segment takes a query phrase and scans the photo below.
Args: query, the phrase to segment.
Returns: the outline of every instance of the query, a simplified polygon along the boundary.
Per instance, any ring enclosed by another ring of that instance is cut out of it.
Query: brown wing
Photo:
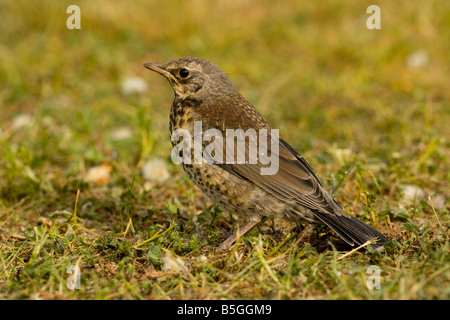
[[[269,166],[259,161],[255,164],[222,163],[216,165],[235,175],[252,182],[273,195],[283,201],[294,201],[300,205],[310,209],[319,220],[330,227],[347,242],[352,245],[355,243],[362,244],[370,239],[376,238],[380,239],[379,244],[388,241],[383,235],[368,225],[344,212],[342,208],[325,189],[307,161],[286,142],[279,137],[278,164],[278,171],[271,175],[261,175],[261,169]],[[209,124],[207,127],[217,128],[225,134],[225,129],[270,129],[269,125],[262,117],[241,95],[224,101],[216,105],[208,111],[207,120]],[[238,152],[239,144],[235,144],[234,153]],[[269,152],[275,152],[270,147],[270,142],[268,142]],[[248,152],[248,144],[244,144],[245,151]],[[272,138],[269,130],[268,141]]]
[[[281,201],[294,200],[305,207],[329,214],[341,213],[341,208],[324,189],[319,179],[305,159],[301,156],[287,143],[279,137],[279,145],[278,156],[279,162],[278,171],[273,175],[261,175],[261,169],[269,167],[259,161],[255,164],[246,164],[226,163],[219,165],[226,170],[249,180],[278,197]],[[240,94],[215,103],[211,108],[202,108],[198,111],[203,124],[203,130],[211,128],[219,129],[225,138],[227,129],[241,129],[245,130],[252,129],[267,129],[267,141],[268,153],[273,152],[270,147],[271,134],[269,125],[263,117]],[[247,155],[250,140],[243,144],[236,143],[233,150],[235,155],[239,153],[238,148],[243,146]],[[224,146],[224,160],[227,152],[225,144]]]

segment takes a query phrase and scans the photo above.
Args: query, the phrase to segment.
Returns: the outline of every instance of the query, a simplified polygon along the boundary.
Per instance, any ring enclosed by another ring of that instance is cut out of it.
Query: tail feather
[[[373,244],[374,247],[381,247],[390,240],[384,236],[384,235],[370,226],[358,219],[343,212],[338,215],[315,211],[314,213],[316,217],[338,234],[344,241],[353,246],[356,244],[361,245],[372,239],[376,239],[376,243]]]

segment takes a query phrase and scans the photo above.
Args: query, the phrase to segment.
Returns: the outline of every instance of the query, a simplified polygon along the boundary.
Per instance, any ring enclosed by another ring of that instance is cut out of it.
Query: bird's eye
[[[179,72],[179,74],[182,78],[186,78],[189,74],[189,71],[188,70],[183,68],[183,70],[182,68]]]

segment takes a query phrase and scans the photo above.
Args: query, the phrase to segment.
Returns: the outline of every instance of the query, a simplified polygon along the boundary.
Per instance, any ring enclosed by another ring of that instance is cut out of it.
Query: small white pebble
[[[142,93],[146,91],[147,89],[147,84],[142,78],[138,77],[127,77],[122,81],[121,85],[121,89],[122,93],[126,95],[134,93]]]
[[[419,50],[414,52],[407,56],[406,61],[406,66],[411,69],[415,69],[423,67],[427,65],[429,61],[429,57],[426,51],[424,50]]]
[[[112,169],[110,165],[106,164],[101,164],[103,165],[93,167],[88,169],[88,170],[84,176],[84,180],[89,183],[93,183],[99,185],[103,185],[107,184],[110,180],[111,178],[111,174],[110,174]]]
[[[149,182],[160,184],[166,181],[170,176],[168,169],[167,164],[164,160],[159,158],[155,158],[147,161],[143,167],[142,172],[143,178]]]
[[[16,130],[23,128],[28,127],[32,124],[33,117],[31,115],[27,114],[19,114],[21,115],[17,115],[12,121],[12,127],[15,131]]]
[[[185,270],[186,270],[185,262],[179,257],[175,257],[170,254],[171,253],[166,253],[164,257],[162,258],[163,262],[162,270],[164,271],[179,272]]]
[[[423,199],[426,195],[424,191],[421,188],[414,185],[406,185],[403,191],[404,195],[403,196],[403,200],[410,202],[419,201]]]
[[[440,211],[444,211],[446,208],[446,200],[444,196],[445,195],[439,194],[438,195],[432,196],[431,199],[433,206],[436,210]]]
[[[119,128],[110,134],[111,138],[112,139],[117,141],[120,140],[124,140],[129,138],[132,137],[133,133],[131,129],[128,127],[123,127]]]

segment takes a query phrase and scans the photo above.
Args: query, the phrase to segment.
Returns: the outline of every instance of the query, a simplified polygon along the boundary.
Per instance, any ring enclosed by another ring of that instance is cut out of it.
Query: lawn
[[[449,245],[450,175],[450,2],[437,0],[399,2],[382,0],[375,3],[359,1],[347,5],[333,0],[316,2],[284,1],[79,1],[81,29],[67,29],[67,8],[73,1],[19,1],[1,1],[0,7],[0,299],[450,299],[450,249]],[[381,252],[368,247],[353,252],[329,228],[301,226],[270,219],[247,235],[228,253],[217,248],[246,218],[216,208],[187,177],[180,167],[170,161],[171,148],[168,125],[173,92],[166,80],[143,67],[143,63],[164,61],[190,54],[210,60],[226,72],[236,87],[289,143],[307,159],[325,185],[348,211],[393,239]],[[377,4],[381,11],[381,29],[367,29],[368,5]]]

